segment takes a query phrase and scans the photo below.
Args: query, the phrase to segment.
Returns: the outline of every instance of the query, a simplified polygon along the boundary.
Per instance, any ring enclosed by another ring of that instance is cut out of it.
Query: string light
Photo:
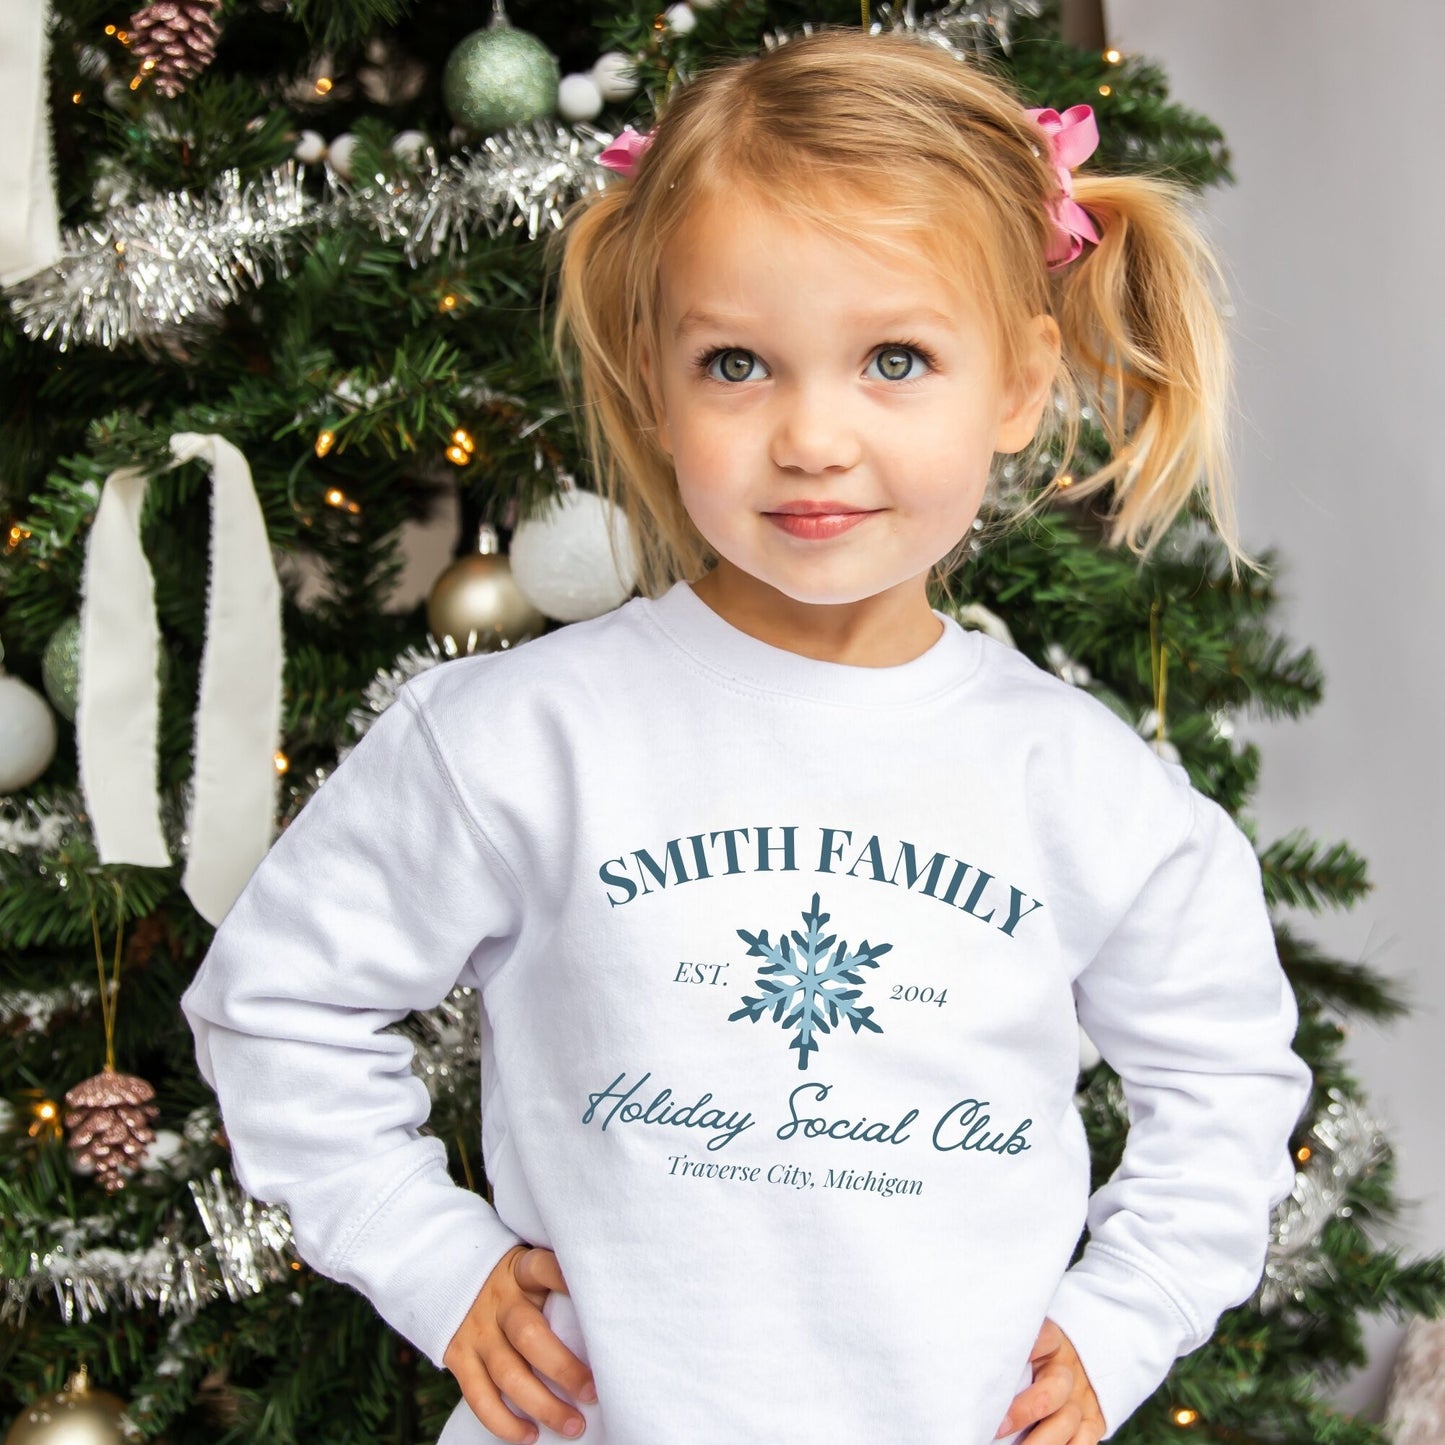
[[[452,440],[445,453],[448,459],[458,466],[466,466],[470,461],[475,451],[475,442],[469,433],[459,427],[452,433]]]
[[[1307,1145],[1302,1145],[1296,1152],[1295,1157],[1298,1162],[1302,1164],[1308,1161],[1312,1156],[1312,1149]]]
[[[274,755],[273,760],[276,772],[280,775],[284,775],[289,769],[289,759],[284,752],[277,750]]]
[[[58,1137],[61,1133],[58,1108],[53,1100],[43,1099],[33,1107],[34,1119],[28,1130],[29,1137],[36,1138],[42,1135]]]
[[[456,295],[451,293],[447,293],[440,298],[438,305],[439,312],[445,313],[454,309],[458,303],[458,299]]]
[[[1187,1427],[1195,1424],[1199,1419],[1199,1412],[1187,1407],[1181,1407],[1171,1412],[1171,1418],[1176,1425]]]
[[[317,78],[314,85],[316,93],[320,95],[326,95],[333,89],[333,82],[331,78],[323,76]]]
[[[1098,89],[1099,95],[1107,96],[1112,93],[1112,88],[1107,85],[1101,85]]]
[[[6,548],[7,552],[15,550],[23,541],[31,536],[31,532],[20,524],[16,523],[9,528]]]
[[[328,488],[324,498],[329,506],[355,514],[359,513],[361,509],[359,504],[349,498],[339,488]]]
[[[79,105],[82,101],[82,94],[79,90],[72,93],[71,99],[73,104]]]
[[[317,436],[314,445],[315,455],[319,458],[324,458],[332,448],[335,442],[335,434],[329,429],[323,429]]]
[[[1122,53],[1116,48],[1111,47],[1103,52],[1103,58],[1107,63],[1116,65],[1122,62]]]
[[[104,33],[110,36],[114,36],[117,35],[117,26],[113,24],[107,24],[104,28]]]
[[[138,89],[142,83],[143,76],[138,74],[129,82],[129,88],[133,91]]]
[[[1066,472],[1056,477],[1056,485],[1061,489],[1066,489],[1073,484],[1074,478],[1072,473]]]

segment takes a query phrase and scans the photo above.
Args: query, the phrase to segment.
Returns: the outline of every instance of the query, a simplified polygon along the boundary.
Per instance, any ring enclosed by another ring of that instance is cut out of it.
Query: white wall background
[[[1296,644],[1313,646],[1325,676],[1325,701],[1302,721],[1241,719],[1239,731],[1262,748],[1261,786],[1255,810],[1262,845],[1298,826],[1325,843],[1345,839],[1367,858],[1376,890],[1347,914],[1288,913],[1288,921],[1333,957],[1367,962],[1410,992],[1413,1016],[1383,1029],[1356,1024],[1345,1050],[1395,1146],[1405,1214],[1393,1239],[1408,1257],[1445,1250],[1445,1141],[1437,1106],[1445,1094],[1445,1051],[1438,1036],[1445,989],[1438,822],[1445,805],[1439,729],[1445,686],[1441,665],[1445,464],[1438,430],[1445,387],[1445,315],[1439,263],[1445,244],[1440,57],[1445,54],[1445,9],[1432,0],[1207,0],[1107,0],[1108,42],[1161,63],[1177,101],[1214,119],[1229,141],[1237,184],[1209,193],[1208,228],[1224,257],[1233,295],[1242,426],[1238,438],[1241,528],[1246,549],[1279,546],[1280,626]],[[1378,1422],[1402,1327],[1387,1318],[1369,1323],[1370,1363],[1334,1392],[1338,1406]]]

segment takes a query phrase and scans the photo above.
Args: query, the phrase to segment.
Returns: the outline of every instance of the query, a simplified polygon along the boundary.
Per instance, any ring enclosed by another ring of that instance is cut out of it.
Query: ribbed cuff
[[[524,1242],[502,1222],[484,1198],[453,1183],[442,1165],[429,1165],[408,1176],[370,1218],[328,1274],[361,1290],[371,1301],[381,1316],[441,1370],[444,1354],[498,1259],[509,1249]]]
[[[1178,1357],[1203,1343],[1200,1332],[1170,1296],[1148,1274],[1116,1252],[1091,1242],[1079,1262],[1064,1274],[1046,1313],[1063,1331],[1079,1356],[1104,1416],[1106,1441],[1159,1388]]]

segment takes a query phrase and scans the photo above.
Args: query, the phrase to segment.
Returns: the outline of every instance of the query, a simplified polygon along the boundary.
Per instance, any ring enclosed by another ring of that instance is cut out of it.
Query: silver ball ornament
[[[552,115],[557,107],[560,71],[556,58],[535,36],[494,19],[493,23],[462,38],[448,58],[442,75],[442,93],[446,108],[456,122],[474,133],[484,134]]]

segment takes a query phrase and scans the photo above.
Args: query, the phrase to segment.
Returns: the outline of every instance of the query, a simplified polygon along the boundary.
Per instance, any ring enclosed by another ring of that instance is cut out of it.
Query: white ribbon
[[[52,168],[52,150],[47,96],[48,6],[45,0],[0,0],[0,137],[0,198],[0,285],[12,285],[57,262],[62,254]]]
[[[169,440],[178,464],[202,456],[212,467],[210,581],[196,720],[189,854],[182,886],[200,915],[217,926],[274,839],[283,655],[279,581],[246,458],[222,436],[178,433]],[[140,540],[142,506],[148,478],[139,468],[122,468],[108,476],[97,508],[83,568],[76,729],[80,780],[101,861],[169,866],[156,789],[159,635],[154,602],[154,580]]]

